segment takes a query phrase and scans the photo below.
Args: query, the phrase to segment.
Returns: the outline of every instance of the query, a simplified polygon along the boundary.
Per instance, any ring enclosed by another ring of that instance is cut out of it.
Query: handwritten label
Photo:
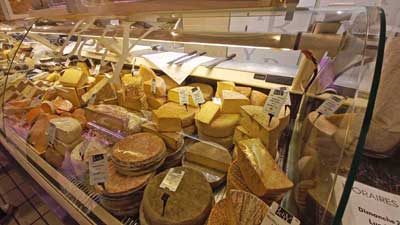
[[[48,143],[49,145],[53,145],[55,140],[56,130],[56,126],[52,123],[50,123],[48,129]]]
[[[322,115],[324,115],[328,116],[336,112],[344,102],[345,98],[338,96],[332,95],[321,104],[316,111]]]
[[[151,93],[155,95],[156,93],[156,80],[154,79],[152,79],[151,84]]]
[[[107,154],[105,153],[97,153],[90,156],[89,164],[89,168],[90,184],[93,185],[100,183],[104,183],[107,180],[108,176],[108,165]]]
[[[199,105],[204,103],[205,101],[205,100],[201,91],[199,87],[196,87],[192,88],[192,97],[195,104]]]
[[[175,168],[171,168],[166,175],[160,185],[160,188],[167,189],[168,189],[173,192],[174,192],[178,189],[179,185],[181,182],[185,173],[186,172]]]
[[[179,88],[179,97],[180,105],[188,105],[189,103],[189,96],[187,90],[185,88],[181,88],[180,90]]]
[[[273,202],[270,208],[270,211],[269,209],[266,216],[265,216],[261,225],[300,225],[300,220],[295,217],[283,208],[279,206],[276,202]]]
[[[287,100],[287,96],[288,92],[283,90],[273,89],[272,89],[264,106],[263,110],[270,115],[275,116],[279,115],[281,109]]]

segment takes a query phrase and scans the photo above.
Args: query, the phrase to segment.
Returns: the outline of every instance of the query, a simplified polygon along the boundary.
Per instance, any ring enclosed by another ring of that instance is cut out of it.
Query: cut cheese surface
[[[250,98],[251,105],[261,106],[265,106],[264,105],[268,97],[267,95],[261,92],[256,90],[252,90]]]
[[[239,142],[238,157],[238,163],[242,174],[248,188],[254,193],[259,196],[264,196],[270,194],[274,195],[288,191],[293,187],[293,184],[287,177],[275,162],[273,158],[265,148],[259,139],[247,139]]]
[[[182,123],[182,127],[186,127],[191,125],[194,124],[194,120],[195,114],[198,110],[198,108],[190,107],[188,106],[186,111],[186,107],[173,102],[169,102],[165,104],[158,108],[158,112],[161,112],[159,113],[168,117],[177,117],[181,119]]]
[[[162,78],[164,81],[165,82],[167,91],[173,88],[175,88],[179,86],[176,82],[167,75],[163,75],[159,77]]]
[[[188,147],[185,153],[185,160],[195,163],[223,172],[227,172],[230,165],[232,159],[227,149],[218,148],[214,146],[204,142],[198,142],[193,144]]]
[[[145,122],[147,123],[142,124],[142,128],[144,132],[154,133],[155,134],[162,138],[165,143],[169,149],[176,150],[182,145],[184,141],[183,139],[183,135],[179,133],[175,132],[160,132],[158,131],[156,126],[150,122]]]
[[[250,103],[249,99],[244,95],[240,93],[233,91],[222,90],[222,99],[221,112],[224,113],[240,113],[240,106],[247,105],[251,104]]]
[[[61,84],[68,87],[82,87],[88,80],[88,75],[83,72],[82,70],[75,68],[71,68],[66,70],[62,76],[59,81],[60,81]]]
[[[123,86],[125,90],[125,95],[127,96],[136,97],[141,96],[144,94],[144,90],[143,83],[144,83],[143,78],[142,76],[133,76],[130,74],[125,74],[121,79]]]
[[[187,86],[181,86],[183,87],[179,87],[171,89],[168,92],[168,101],[174,102],[179,104],[180,102],[179,97],[179,93],[180,89],[185,89],[187,93],[190,93],[188,97],[189,97],[189,105],[194,107],[198,107],[198,105],[194,103],[191,93],[191,91],[193,87]],[[205,94],[202,91],[203,95]]]
[[[144,84],[144,90],[146,95],[151,95],[161,97],[166,96],[167,91],[167,87],[164,80],[158,76],[150,80],[145,81]],[[152,92],[152,84],[154,79],[155,81],[155,86],[156,84],[155,93]]]
[[[223,90],[234,91],[235,89],[235,83],[228,81],[218,81],[217,84],[217,90],[215,96],[218,97],[222,97],[222,92]]]
[[[201,91],[203,94],[204,99],[207,101],[211,100],[214,93],[213,87],[211,85],[203,83],[192,83],[187,86],[195,87],[199,87]]]
[[[153,79],[153,78],[157,77],[157,76],[152,69],[144,65],[140,65],[139,72],[139,76],[143,77],[144,81],[147,81]]]
[[[197,113],[195,118],[199,121],[206,124],[210,124],[211,122],[219,111],[220,107],[220,106],[210,101],[209,101],[202,105],[202,106],[199,112]]]
[[[234,90],[235,91],[240,93],[244,95],[248,98],[250,98],[252,92],[252,88],[250,87],[236,86]]]
[[[147,98],[147,102],[150,108],[153,109],[157,109],[161,107],[161,106],[167,102],[167,98],[165,97],[158,97],[151,95],[146,96]]]
[[[170,113],[166,113],[157,109],[158,110],[153,110],[152,118],[155,123],[156,123],[157,129],[158,131],[165,132],[177,132],[182,130],[182,122],[181,118],[177,115],[175,115]]]
[[[200,132],[206,135],[213,137],[225,137],[232,136],[234,132],[234,128],[235,128],[239,121],[240,117],[238,114],[217,114],[213,120],[210,124],[206,124],[196,120],[196,125],[198,129],[198,132]]]
[[[72,143],[76,141],[76,139],[80,138],[81,136],[82,129],[80,124],[79,121],[73,118],[67,117],[62,117],[58,118],[50,119],[50,123],[55,125],[56,129],[55,137],[59,140],[62,140],[63,143]]]

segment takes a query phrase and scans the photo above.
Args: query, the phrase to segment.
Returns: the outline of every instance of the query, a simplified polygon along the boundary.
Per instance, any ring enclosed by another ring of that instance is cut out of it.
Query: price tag
[[[222,105],[222,103],[221,98],[216,97],[212,97],[212,101],[213,103],[218,105]]]
[[[89,64],[90,62],[91,67],[94,67],[95,65],[92,59],[89,59]]]
[[[95,67],[94,75],[98,75],[100,72],[101,64],[97,64]]]
[[[333,114],[343,103],[345,99],[344,97],[332,95],[321,104],[316,111],[320,114],[322,115],[326,115],[327,116]]]
[[[276,116],[279,115],[281,109],[287,100],[287,98],[288,92],[283,90],[273,89],[272,89],[265,104],[263,109],[264,111],[265,112],[272,116]]]
[[[89,106],[94,104],[96,100],[96,94],[92,95],[92,96],[89,100],[87,104],[89,105]]]
[[[132,65],[131,72],[132,76],[135,76],[139,74],[137,73],[136,73],[135,69],[136,57],[133,57],[132,61]]]
[[[52,123],[50,123],[48,129],[48,143],[49,145],[53,145],[55,140],[56,130],[56,126]]]
[[[291,103],[290,94],[287,88],[288,87],[282,87],[279,89],[287,92],[287,97],[286,101],[284,105],[287,106],[291,106]]]
[[[300,220],[295,217],[283,208],[279,206],[276,202],[273,202],[271,206],[263,220],[261,224],[262,225],[300,225]]]
[[[181,88],[180,90],[179,88],[179,97],[180,105],[188,105],[189,103],[189,96],[187,90],[185,88]]]
[[[110,20],[110,24],[114,26],[118,26],[120,24],[119,21],[120,20]]]
[[[21,53],[19,58],[22,62],[25,58],[25,53]]]
[[[185,173],[186,172],[175,168],[171,168],[166,175],[160,185],[160,188],[167,189],[168,189],[173,192],[175,192],[179,186],[179,185],[181,182]]]
[[[199,105],[204,103],[205,101],[205,100],[201,91],[199,87],[196,87],[192,88],[192,97],[195,104]]]
[[[154,79],[152,79],[151,84],[151,93],[155,95],[156,93],[156,80]]]
[[[65,62],[65,67],[68,67],[70,65],[71,61],[68,57],[67,60]]]
[[[103,183],[107,180],[108,176],[108,165],[107,154],[105,153],[95,153],[97,154],[90,155],[89,162],[90,185],[94,185],[99,183]]]

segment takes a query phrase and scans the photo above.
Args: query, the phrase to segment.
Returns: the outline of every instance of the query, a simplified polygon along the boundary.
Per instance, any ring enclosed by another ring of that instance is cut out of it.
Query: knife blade
[[[189,61],[197,57],[202,56],[206,54],[206,52],[200,52],[202,53],[197,53],[189,57],[183,59],[177,62],[175,62],[175,64],[180,66]]]
[[[232,54],[224,58],[220,59],[218,59],[214,62],[206,66],[206,68],[210,69],[213,68],[219,64],[223,62],[231,60],[236,57],[236,54]]]
[[[166,63],[168,64],[172,64],[187,57],[191,56],[197,53],[196,49],[195,51],[193,51],[184,55],[181,56]]]

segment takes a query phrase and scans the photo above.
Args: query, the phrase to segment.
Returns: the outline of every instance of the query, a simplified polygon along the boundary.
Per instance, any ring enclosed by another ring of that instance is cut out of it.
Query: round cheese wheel
[[[233,136],[223,137],[217,137],[219,138],[209,136],[204,134],[199,130],[198,133],[199,138],[205,141],[213,142],[218,144],[222,146],[227,149],[231,149],[233,146]]]
[[[192,83],[187,86],[195,87],[199,87],[203,94],[203,96],[206,101],[210,101],[212,99],[213,93],[214,92],[212,86],[204,83]]]
[[[196,124],[198,131],[198,132],[211,137],[225,137],[232,136],[235,128],[238,123],[240,118],[239,114],[217,114],[210,124],[206,124],[196,120]]]
[[[168,189],[159,188],[168,171],[166,171],[154,177],[148,184],[145,189],[142,203],[143,211],[141,212],[141,216],[148,224],[155,225],[178,225],[182,224],[189,225],[197,225],[204,224],[211,210],[213,203],[213,198],[212,189],[202,174],[189,168],[178,167],[174,170],[184,171],[183,177],[176,191],[173,192]],[[162,216],[163,202],[161,198],[166,192],[169,196],[165,209],[164,214]]]

